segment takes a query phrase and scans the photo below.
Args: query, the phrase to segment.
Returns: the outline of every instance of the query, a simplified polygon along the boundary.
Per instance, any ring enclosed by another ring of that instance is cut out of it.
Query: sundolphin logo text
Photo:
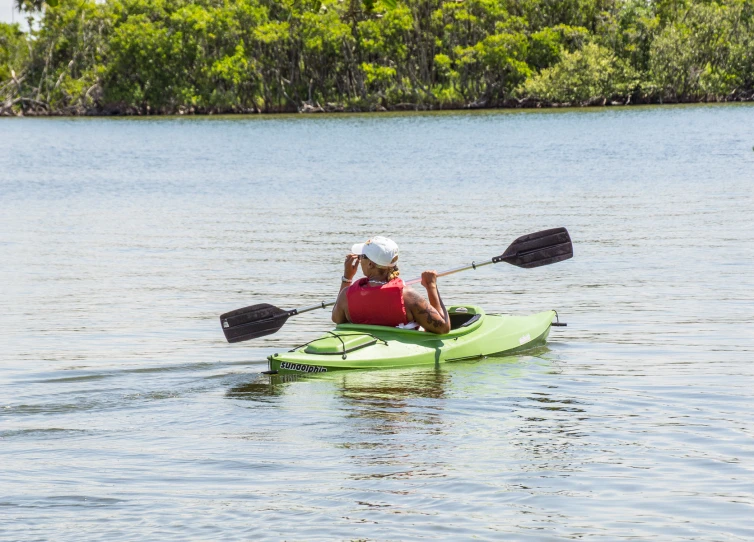
[[[280,364],[280,368],[283,369],[296,371],[308,373],[316,373],[327,372],[326,367],[308,365],[304,364],[300,364],[287,362],[283,362]]]

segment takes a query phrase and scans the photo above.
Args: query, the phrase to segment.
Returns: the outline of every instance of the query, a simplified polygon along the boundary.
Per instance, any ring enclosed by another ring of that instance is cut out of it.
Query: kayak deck
[[[284,353],[277,353],[268,357],[270,371],[281,373],[319,373],[344,370],[365,369],[379,369],[427,365],[475,359],[491,356],[510,354],[545,344],[553,319],[556,315],[555,311],[548,311],[528,316],[518,316],[487,314],[479,307],[470,305],[450,306],[448,310],[451,320],[451,332],[439,335],[428,332],[381,326],[350,324],[340,324],[324,335]]]

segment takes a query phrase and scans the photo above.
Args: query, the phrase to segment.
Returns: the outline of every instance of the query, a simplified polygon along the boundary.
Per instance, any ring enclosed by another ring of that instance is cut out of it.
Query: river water
[[[523,540],[751,540],[754,536],[754,201],[754,106],[733,105],[480,113],[136,119],[0,119],[0,540],[396,540],[440,539]],[[292,381],[272,380],[263,374],[266,356],[312,339],[330,326],[327,310],[296,316],[276,335],[233,345],[224,342],[218,314],[262,301],[291,309],[335,298],[347,248],[377,233],[391,236],[401,247],[402,277],[411,278],[427,268],[445,269],[493,257],[521,234],[566,225],[574,241],[574,259],[529,271],[501,264],[439,280],[445,302],[477,303],[489,311],[525,314],[555,308],[569,327],[553,329],[547,347],[511,357],[398,371],[356,372]]]

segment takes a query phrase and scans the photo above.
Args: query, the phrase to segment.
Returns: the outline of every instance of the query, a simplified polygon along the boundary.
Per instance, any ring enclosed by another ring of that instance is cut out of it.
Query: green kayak
[[[510,354],[544,344],[556,315],[556,311],[548,311],[528,316],[518,316],[487,314],[479,307],[470,306],[452,306],[448,309],[452,325],[449,334],[438,335],[423,331],[369,325],[341,324],[323,336],[284,353],[277,353],[268,357],[270,371],[285,374],[319,373],[343,370],[397,368],[477,359],[489,356]]]

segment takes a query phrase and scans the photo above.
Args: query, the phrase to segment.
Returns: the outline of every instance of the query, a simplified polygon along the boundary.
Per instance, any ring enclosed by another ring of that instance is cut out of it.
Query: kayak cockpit
[[[343,355],[380,343],[387,345],[389,341],[402,341],[419,342],[452,339],[471,332],[480,327],[485,314],[481,307],[469,306],[452,306],[447,309],[451,320],[451,331],[447,334],[439,335],[421,330],[399,328],[384,326],[353,324],[340,324],[332,331],[303,345],[298,346],[289,351],[317,355]]]
[[[360,324],[338,324],[333,331],[328,331],[326,335],[292,349],[292,353],[298,351],[307,354],[322,355],[345,354],[371,346],[380,342],[386,345],[388,340],[403,340],[415,341],[419,339],[451,339],[472,332],[481,325],[484,317],[484,312],[481,308],[471,305],[449,306],[448,311],[451,326],[450,333],[439,335],[425,331],[384,326],[376,326]]]
[[[469,305],[453,306],[448,307],[448,311],[451,321],[451,330],[448,334],[438,335],[421,330],[397,328],[393,327],[357,324],[345,323],[347,324],[338,324],[335,329],[335,332],[346,331],[358,331],[375,334],[379,336],[387,333],[392,339],[396,334],[414,339],[421,337],[431,336],[433,338],[451,338],[466,334],[476,329],[481,325],[485,315],[484,310],[480,307]]]
[[[469,311],[467,307],[451,307],[449,314],[451,322],[451,331],[463,328],[469,327],[476,322],[481,319],[484,313],[475,311]]]

